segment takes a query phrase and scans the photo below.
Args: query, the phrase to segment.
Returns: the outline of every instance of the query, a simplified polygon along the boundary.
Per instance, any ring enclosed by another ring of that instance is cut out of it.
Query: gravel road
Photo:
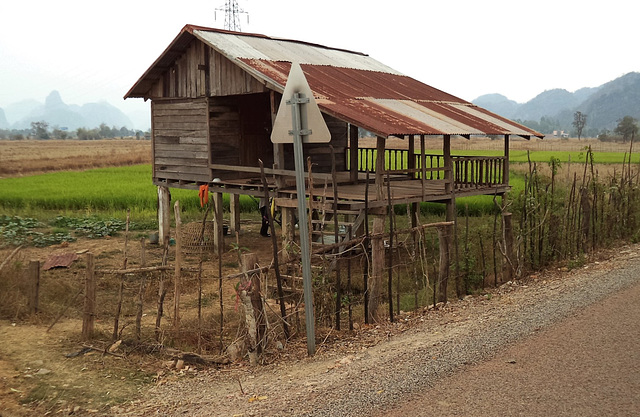
[[[112,415],[149,416],[281,416],[462,415],[572,415],[576,404],[586,404],[577,415],[625,415],[626,410],[640,410],[639,390],[638,353],[634,345],[639,338],[639,327],[606,326],[612,320],[621,320],[631,314],[637,323],[640,292],[640,246],[628,246],[619,250],[607,260],[591,263],[578,270],[543,275],[521,282],[506,284],[487,296],[477,296],[449,303],[442,313],[427,315],[423,323],[372,347],[355,347],[347,354],[320,354],[314,358],[268,366],[251,370],[199,372],[194,378],[183,378],[157,386],[142,401],[112,409]],[[593,409],[587,405],[606,399],[608,391],[628,400],[610,413]],[[615,355],[605,355],[608,345],[619,345],[621,351],[631,351],[635,354],[607,362]],[[626,377],[603,378],[602,374],[608,369],[614,371],[628,367]],[[602,328],[612,331],[585,337],[584,332],[600,332]],[[597,345],[599,357],[594,358],[588,350]],[[619,306],[634,303],[634,310],[627,311]],[[540,391],[535,384],[551,384]],[[587,324],[596,326],[585,330],[579,327]],[[564,361],[552,360],[561,354]],[[568,333],[576,338],[568,343]],[[530,408],[536,402],[540,403],[538,409]],[[602,386],[600,391],[593,391],[594,386]],[[583,375],[584,382],[574,375]]]

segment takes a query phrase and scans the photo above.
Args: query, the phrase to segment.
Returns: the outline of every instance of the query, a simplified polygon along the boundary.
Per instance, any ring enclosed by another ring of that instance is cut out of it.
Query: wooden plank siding
[[[326,114],[322,114],[331,134],[331,143],[311,143],[303,144],[303,149],[305,157],[310,157],[313,164],[313,172],[331,173],[331,152],[330,145],[333,146],[336,160],[336,169],[338,172],[347,171],[347,159],[346,150],[348,146],[348,123],[345,122]],[[290,170],[295,170],[294,162],[293,145],[285,145],[284,149],[285,155],[285,169]]]
[[[224,56],[199,40],[194,40],[186,50],[154,85],[149,89],[149,98],[153,99],[162,98],[195,98],[211,96],[223,96],[269,92],[264,85]]]
[[[258,159],[261,159],[267,168],[273,165],[273,145],[270,140],[271,126],[271,117],[269,103],[269,94],[263,93],[211,98],[209,112],[209,131],[211,155],[210,160],[212,164],[254,167],[259,167]],[[251,173],[212,171],[212,176],[223,179],[234,179],[252,177],[256,175]]]
[[[200,99],[176,100],[154,100],[152,110],[154,173],[154,181],[161,180],[169,180],[193,182],[209,182],[211,179],[208,167],[208,125],[207,120],[208,99],[202,98]]]

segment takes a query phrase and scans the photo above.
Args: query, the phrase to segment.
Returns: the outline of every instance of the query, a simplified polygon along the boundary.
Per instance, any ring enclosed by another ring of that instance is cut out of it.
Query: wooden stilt
[[[158,242],[160,243],[164,242],[164,238],[170,236],[170,195],[169,188],[164,186],[158,186],[157,190],[158,192],[158,222],[159,226],[158,235]]]

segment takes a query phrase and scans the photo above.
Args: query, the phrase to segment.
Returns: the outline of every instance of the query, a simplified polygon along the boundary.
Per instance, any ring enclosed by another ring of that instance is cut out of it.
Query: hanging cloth
[[[199,188],[199,195],[201,207],[204,207],[208,202],[208,197],[209,187],[206,183],[205,185],[201,185]]]

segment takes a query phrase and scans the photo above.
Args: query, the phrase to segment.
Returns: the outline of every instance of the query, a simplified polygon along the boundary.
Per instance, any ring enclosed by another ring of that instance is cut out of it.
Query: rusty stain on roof
[[[273,38],[262,35],[241,33],[187,25],[143,76],[124,97],[145,97],[146,92],[187,47],[196,38],[234,62],[257,79],[279,92],[283,92],[292,62],[299,62],[321,110],[328,114],[384,137],[410,135],[461,135],[467,137],[474,135],[518,135],[527,138],[534,136],[543,138],[542,134],[405,75],[379,62],[365,54],[298,41]]]

